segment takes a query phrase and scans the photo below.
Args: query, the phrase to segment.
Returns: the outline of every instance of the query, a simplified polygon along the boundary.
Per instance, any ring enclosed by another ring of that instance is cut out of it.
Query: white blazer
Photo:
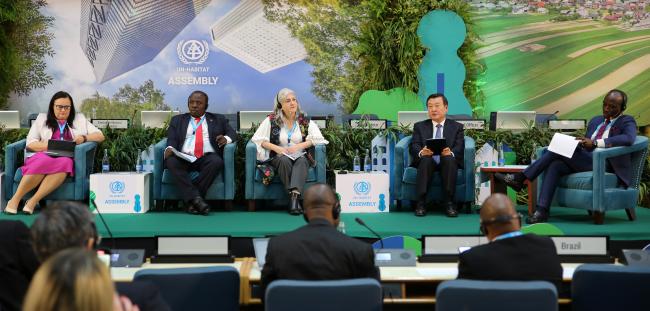
[[[47,114],[45,113],[40,113],[32,125],[26,139],[26,146],[33,142],[45,140],[49,140],[52,136],[53,130],[46,126]],[[82,113],[76,113],[72,128],[68,125],[73,139],[78,136],[92,134],[92,133],[101,132],[98,128],[93,125]],[[31,156],[26,153],[26,157]]]

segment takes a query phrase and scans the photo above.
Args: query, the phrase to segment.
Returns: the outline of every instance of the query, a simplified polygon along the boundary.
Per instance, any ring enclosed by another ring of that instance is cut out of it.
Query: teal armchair
[[[216,176],[212,184],[206,193],[205,200],[223,200],[226,210],[232,210],[232,201],[235,195],[235,183],[234,179],[235,171],[235,160],[236,144],[225,144],[223,155],[224,166],[222,171]],[[170,171],[164,167],[164,151],[167,146],[167,138],[164,138],[154,146],[153,194],[154,200],[181,200],[181,196],[175,183],[174,178]],[[192,180],[198,176],[198,172],[194,171],[190,173]]]
[[[393,195],[398,201],[409,200],[414,201],[418,200],[416,188],[416,184],[417,168],[411,167],[412,158],[409,152],[409,148],[412,137],[409,135],[400,140],[395,147],[395,157],[393,169]],[[474,203],[475,199],[475,179],[474,172],[475,150],[475,141],[470,137],[465,135],[464,139],[465,143],[463,168],[459,168],[456,183],[456,189],[454,201],[459,205],[464,205],[467,211],[471,211],[471,207]],[[428,199],[442,198],[442,183],[439,172],[433,174],[433,179],[430,184],[427,196]]]
[[[603,224],[604,216],[607,211],[625,209],[630,221],[636,218],[635,209],[638,198],[640,181],[648,151],[648,138],[644,136],[637,136],[635,141],[631,146],[606,148],[599,148],[593,151],[593,171],[570,174],[560,179],[555,194],[552,206],[560,206],[583,209],[593,216],[595,224]],[[620,185],[615,174],[606,172],[606,159],[618,156],[631,153],[632,169],[632,176],[630,185],[626,188]],[[538,178],[538,193],[540,193],[544,172]],[[546,148],[540,148],[537,155],[546,152]]]
[[[246,146],[245,175],[245,197],[248,201],[249,207],[249,211],[255,211],[255,200],[278,200],[287,199],[287,192],[279,178],[276,175],[269,186],[262,184],[262,175],[256,167],[257,163],[257,147],[252,141],[248,141]],[[308,172],[307,181],[305,185],[305,189],[313,184],[326,182],[326,145],[315,145],[315,155],[316,167],[310,167]]]
[[[67,176],[63,184],[43,199],[48,200],[65,200],[82,201],[88,198],[89,190],[89,175],[93,173],[94,165],[94,156],[96,151],[97,143],[93,142],[86,142],[75,147],[74,169],[75,173],[73,177]],[[7,200],[11,199],[16,191],[19,184],[23,176],[20,167],[24,162],[18,158],[22,155],[26,145],[26,140],[24,139],[5,146],[5,196]],[[28,199],[35,193],[36,189],[27,194],[23,199]]]

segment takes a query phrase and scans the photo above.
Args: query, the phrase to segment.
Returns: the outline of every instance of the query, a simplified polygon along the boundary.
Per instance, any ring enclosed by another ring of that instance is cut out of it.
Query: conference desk
[[[456,263],[417,263],[416,267],[380,267],[382,284],[399,288],[400,296],[387,295],[384,299],[384,303],[395,304],[435,304],[435,293],[437,285],[443,281],[455,279],[458,272]],[[145,263],[141,268],[111,268],[112,277],[114,281],[127,282],[132,280],[136,272],[141,269],[156,269],[219,266],[230,266],[236,268],[240,274],[240,304],[245,305],[262,303],[259,297],[253,297],[254,288],[259,287],[261,280],[261,272],[254,258],[238,258],[234,263],[228,264],[157,264]],[[570,283],[575,269],[581,264],[575,263],[563,263],[563,279],[564,283]],[[571,302],[569,298],[560,298],[558,302],[563,305]]]

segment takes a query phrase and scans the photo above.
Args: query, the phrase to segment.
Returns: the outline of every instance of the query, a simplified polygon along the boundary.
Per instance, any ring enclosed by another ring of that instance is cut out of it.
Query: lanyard
[[[514,231],[509,233],[508,233],[497,236],[494,240],[499,240],[514,237],[523,235],[524,234],[520,231]]]
[[[200,125],[201,127],[205,118],[205,114],[195,125],[194,121],[195,123],[194,119],[190,120],[190,125],[192,126],[193,130],[192,135],[189,141],[190,145],[191,144],[193,143],[196,136],[196,132]]]
[[[288,143],[290,146],[291,142],[291,138],[294,132],[297,127],[298,122],[296,121],[295,121],[292,128],[291,129],[287,131]]]
[[[614,123],[618,118],[618,117],[615,118],[610,120],[605,129],[603,132],[603,136],[611,128]],[[607,121],[607,119],[605,119],[595,130],[591,137],[593,140],[596,136],[600,128],[604,126]]]
[[[58,125],[60,134],[60,138],[58,139],[63,140],[64,140],[64,132],[66,128],[67,124],[67,122],[66,122],[62,124],[59,123]]]

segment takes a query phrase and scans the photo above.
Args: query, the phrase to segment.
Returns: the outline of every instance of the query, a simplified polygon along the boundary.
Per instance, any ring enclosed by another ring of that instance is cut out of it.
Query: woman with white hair
[[[274,169],[287,190],[290,200],[289,207],[289,214],[297,215],[303,212],[298,200],[306,182],[309,166],[315,166],[313,151],[315,145],[329,143],[322,135],[317,125],[309,120],[302,111],[294,91],[284,87],[276,94],[274,102],[274,111],[260,125],[251,140],[257,145],[257,160],[267,164]],[[268,178],[264,184],[271,183]]]

